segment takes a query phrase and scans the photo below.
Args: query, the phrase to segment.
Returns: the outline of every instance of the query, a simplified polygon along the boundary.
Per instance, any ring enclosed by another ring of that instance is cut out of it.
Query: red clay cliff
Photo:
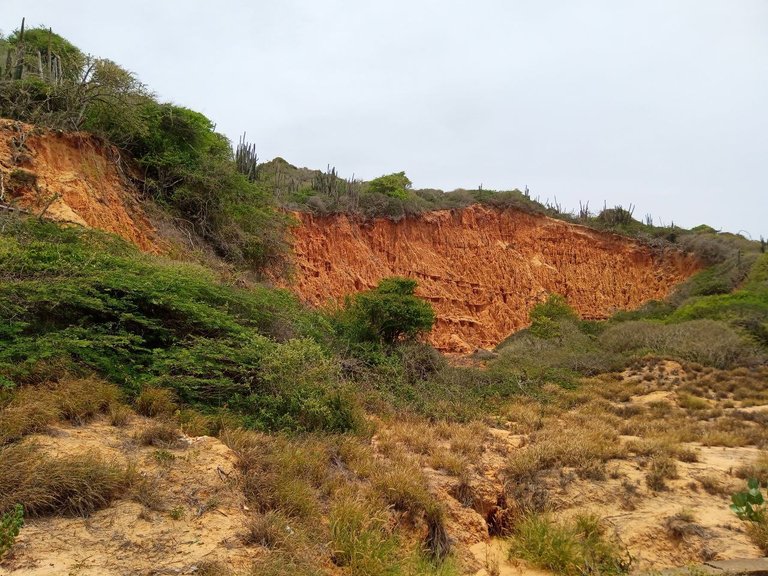
[[[395,222],[383,218],[365,222],[343,215],[318,217],[303,213],[294,214],[301,223],[294,230],[295,274],[289,286],[308,302],[317,305],[340,301],[345,295],[374,287],[382,277],[400,275],[418,280],[417,294],[432,302],[438,319],[429,341],[441,350],[465,354],[477,348],[492,348],[511,333],[526,326],[530,309],[550,293],[562,294],[583,319],[604,319],[618,309],[633,309],[650,300],[664,298],[674,286],[699,269],[694,257],[673,250],[659,251],[628,238],[513,209],[502,210],[476,205],[460,210],[433,212]]]

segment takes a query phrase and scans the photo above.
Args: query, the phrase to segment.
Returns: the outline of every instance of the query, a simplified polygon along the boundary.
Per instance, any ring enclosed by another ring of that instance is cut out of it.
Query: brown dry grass
[[[64,379],[58,383],[47,386],[25,386],[15,391],[0,412],[0,445],[20,440],[24,436],[42,431],[50,425],[60,420],[66,420],[75,425],[83,425],[99,414],[106,413],[120,406],[120,393],[117,387],[95,378],[82,378],[78,379]]]
[[[140,414],[149,417],[165,416],[167,417],[173,415],[178,409],[173,391],[165,388],[160,388],[148,387],[143,389],[134,402],[136,411]]]
[[[551,419],[546,421],[542,429],[529,436],[527,445],[511,454],[507,463],[506,473],[510,480],[524,481],[533,478],[541,471],[559,469],[565,467],[573,468],[579,473],[593,474],[596,467],[601,467],[610,459],[626,458],[627,451],[620,441],[615,427],[601,418],[589,417],[585,414],[571,413],[563,415],[559,420]]]
[[[739,467],[735,472],[736,477],[744,479],[755,478],[764,484],[768,482],[768,452],[761,452],[753,463]]]
[[[137,434],[136,439],[142,446],[153,446],[161,448],[172,448],[181,446],[181,433],[174,422],[166,420],[158,420],[152,422]]]
[[[56,514],[85,516],[108,505],[122,493],[128,482],[128,475],[126,469],[92,454],[56,457],[48,455],[32,443],[22,443],[0,448],[0,461],[4,464],[0,476],[0,512],[4,512],[17,503],[22,503],[27,514],[35,516]]]

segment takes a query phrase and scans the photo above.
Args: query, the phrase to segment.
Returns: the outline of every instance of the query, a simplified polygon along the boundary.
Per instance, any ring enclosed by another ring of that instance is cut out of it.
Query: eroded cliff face
[[[158,236],[137,199],[137,192],[124,172],[130,165],[121,166],[118,150],[90,134],[55,132],[8,120],[0,120],[0,205],[24,210],[37,215],[44,213],[47,218],[89,226],[117,234],[146,251],[160,252]]]
[[[433,303],[438,321],[429,339],[436,347],[447,352],[466,353],[478,348],[492,348],[513,332],[527,326],[529,310],[549,293],[562,294],[583,319],[604,319],[618,309],[634,309],[649,300],[664,298],[673,287],[699,269],[694,257],[672,250],[661,252],[624,237],[593,230],[546,217],[510,210],[499,210],[477,205],[462,210],[434,212],[396,222],[382,219],[362,223],[346,216],[317,217],[297,212],[300,225],[294,229],[295,276],[289,286],[308,302],[318,305],[340,300],[347,294],[375,287],[380,279],[395,275],[411,277],[419,282],[417,294]]]

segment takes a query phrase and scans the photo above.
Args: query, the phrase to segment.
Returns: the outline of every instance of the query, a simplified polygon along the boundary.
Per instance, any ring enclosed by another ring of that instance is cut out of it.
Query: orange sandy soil
[[[417,294],[431,302],[438,316],[429,340],[436,348],[453,353],[469,353],[478,348],[491,348],[528,323],[529,310],[550,293],[562,294],[583,319],[604,319],[617,310],[633,309],[652,299],[661,299],[700,267],[692,256],[671,250],[657,251],[630,239],[539,215],[474,205],[464,209],[435,211],[395,222],[383,218],[365,223],[345,215],[317,217],[304,213],[295,213],[301,224],[294,229],[295,276],[285,285],[299,294],[305,301],[318,305],[341,301],[348,294],[374,287],[382,278],[394,275],[412,277],[420,283]]]

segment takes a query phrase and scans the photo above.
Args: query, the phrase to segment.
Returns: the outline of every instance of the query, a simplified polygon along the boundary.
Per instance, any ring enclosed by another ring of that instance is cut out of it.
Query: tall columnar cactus
[[[16,68],[14,76],[14,79],[21,80],[24,74],[25,49],[24,44],[25,20],[23,17],[17,46],[16,63]]]
[[[235,152],[235,158],[238,171],[246,176],[250,182],[255,181],[257,176],[258,158],[255,148],[255,144],[246,142],[246,134],[244,133],[239,142]]]

